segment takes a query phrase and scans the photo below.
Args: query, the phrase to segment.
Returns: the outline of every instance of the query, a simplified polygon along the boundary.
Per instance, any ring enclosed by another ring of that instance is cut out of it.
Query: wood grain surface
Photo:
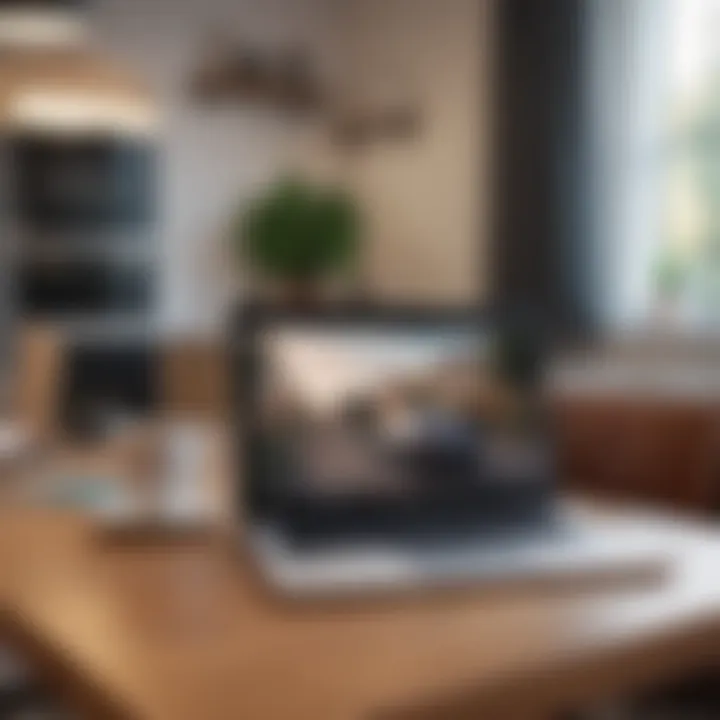
[[[660,585],[616,587],[602,591],[508,589],[490,594],[480,589],[430,597],[408,597],[349,604],[300,605],[271,598],[258,583],[250,565],[223,533],[189,543],[106,544],[91,523],[82,517],[39,510],[7,511],[0,518],[0,593],[3,636],[33,659],[47,683],[85,717],[130,720],[339,719],[374,717],[423,718],[533,718],[654,683],[710,661],[720,650],[720,578],[715,571],[720,544],[715,534],[699,528],[668,526],[667,533],[677,538],[679,558],[672,574]]]

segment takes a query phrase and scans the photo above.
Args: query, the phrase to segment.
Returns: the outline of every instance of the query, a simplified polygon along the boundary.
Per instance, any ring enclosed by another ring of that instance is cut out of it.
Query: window
[[[720,0],[597,0],[592,4],[594,41],[589,113],[593,131],[593,166],[597,179],[594,225],[601,254],[603,313],[609,326],[637,328],[659,323],[676,328],[720,332]]]
[[[670,4],[669,72],[664,171],[663,235],[654,262],[656,296],[675,306],[683,319],[696,324],[715,325],[720,319],[720,0],[673,0]]]

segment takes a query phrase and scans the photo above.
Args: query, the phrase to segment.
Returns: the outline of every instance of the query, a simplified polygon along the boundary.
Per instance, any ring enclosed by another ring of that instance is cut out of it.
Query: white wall
[[[239,106],[212,109],[191,99],[189,89],[192,73],[218,35],[240,39],[252,46],[285,48],[297,44],[317,49],[320,38],[327,36],[324,0],[96,0],[91,17],[95,45],[146,80],[162,112],[160,198],[158,237],[160,253],[160,319],[166,331],[196,332],[215,329],[223,323],[224,310],[240,274],[228,249],[227,230],[229,221],[241,201],[284,168],[297,153],[297,145],[307,139],[305,130],[270,111]]]

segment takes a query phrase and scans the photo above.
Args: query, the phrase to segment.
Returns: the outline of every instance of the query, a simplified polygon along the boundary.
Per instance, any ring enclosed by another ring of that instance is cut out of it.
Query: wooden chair
[[[11,407],[10,414],[0,431],[0,459],[15,456],[35,447],[47,445],[56,437],[59,429],[59,414],[62,386],[63,351],[57,331],[41,326],[27,326],[21,330],[15,360],[10,390]]]
[[[7,478],[16,478],[26,463],[37,457],[37,452],[53,442],[58,432],[60,403],[62,386],[62,346],[57,333],[46,327],[27,326],[20,331],[9,392],[10,414],[0,425],[0,469],[8,471]],[[0,717],[20,716],[20,712],[43,711],[47,709],[41,692],[34,684],[23,663],[0,646]],[[3,484],[2,502],[7,499],[5,492],[13,493]],[[2,472],[0,481],[7,475]]]
[[[230,370],[225,351],[221,343],[186,340],[179,340],[171,343],[164,348],[161,359],[160,383],[161,407],[163,414],[170,418],[182,418],[203,419],[222,422],[228,418],[230,411]]]

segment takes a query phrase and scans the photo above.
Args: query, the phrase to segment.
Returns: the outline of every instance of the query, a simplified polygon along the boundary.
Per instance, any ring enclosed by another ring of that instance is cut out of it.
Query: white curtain
[[[646,319],[651,300],[653,260],[662,236],[659,207],[661,200],[663,176],[662,169],[669,71],[669,33],[671,0],[589,0],[590,54],[587,80],[587,110],[591,139],[589,164],[591,175],[590,227],[595,248],[597,312],[607,330],[620,330],[639,326]]]

